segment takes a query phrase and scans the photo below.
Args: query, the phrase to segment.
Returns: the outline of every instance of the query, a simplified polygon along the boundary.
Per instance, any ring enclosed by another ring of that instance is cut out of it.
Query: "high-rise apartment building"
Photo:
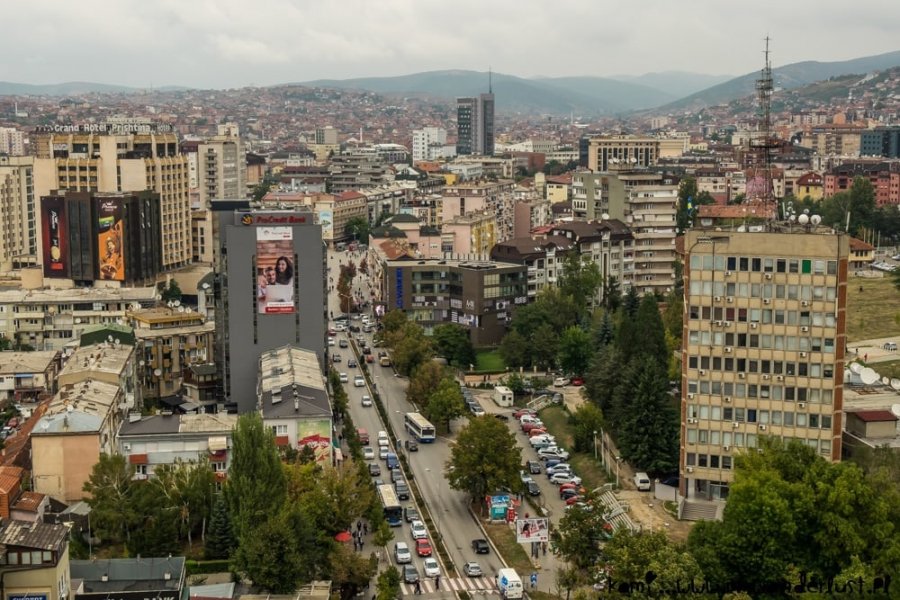
[[[675,272],[674,265],[677,258],[675,242],[677,231],[676,223],[678,200],[677,185],[656,185],[636,185],[628,189],[626,213],[626,221],[632,232],[634,239],[634,267],[632,283],[639,294],[654,293],[666,294],[675,287]]]
[[[13,128],[0,127],[0,154],[5,154],[13,156],[23,156],[25,153],[25,137],[23,132]]]
[[[412,160],[415,162],[431,160],[437,157],[432,148],[442,148],[446,143],[447,133],[445,129],[436,127],[428,127],[412,131]]]
[[[168,126],[158,126],[135,120],[118,119],[99,125],[54,127],[35,135],[35,196],[49,196],[51,191],[124,192],[151,190],[159,194],[161,210],[161,240],[163,268],[167,270],[179,268],[191,263],[191,213],[187,157],[180,153],[178,135],[168,132]]]
[[[619,168],[629,168],[648,167],[656,164],[660,158],[674,158],[682,155],[688,149],[689,139],[682,137],[641,137],[629,135],[603,135],[589,138],[587,142],[587,168],[599,172]]]
[[[681,443],[680,455],[681,493],[689,499],[726,500],[737,454],[754,451],[763,435],[802,442],[830,461],[841,459],[841,442],[849,237],[821,232],[812,226],[793,233],[750,233],[692,230],[685,235],[684,286],[685,312],[682,348]]]
[[[0,156],[0,271],[7,271],[21,264],[26,264],[25,257],[35,257],[37,253],[37,223],[33,179],[33,159],[29,157],[20,157]]]
[[[494,152],[494,120],[495,102],[493,92],[473,97],[457,98],[457,122],[458,132],[457,155],[469,155],[473,154],[491,156]]]
[[[218,135],[199,143],[197,147],[198,171],[198,186],[200,206],[207,208],[211,199],[242,199],[246,197],[246,165],[242,141],[237,124],[229,123],[218,126]]]

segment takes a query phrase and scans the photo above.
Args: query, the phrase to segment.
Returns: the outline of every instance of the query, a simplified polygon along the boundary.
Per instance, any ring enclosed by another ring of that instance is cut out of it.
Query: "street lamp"
[[[622,459],[620,456],[616,456],[616,487],[619,488],[619,465]]]
[[[593,447],[595,459],[595,461],[598,460],[597,443],[597,430],[593,431]]]

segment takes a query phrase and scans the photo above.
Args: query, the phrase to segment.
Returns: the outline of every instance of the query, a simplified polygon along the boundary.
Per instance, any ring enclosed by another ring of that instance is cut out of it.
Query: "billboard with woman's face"
[[[97,199],[98,237],[98,253],[99,279],[125,281],[124,258],[124,236],[123,209],[121,201],[114,199],[101,199]]]
[[[256,251],[257,290],[256,298],[259,314],[291,314],[295,312],[294,283],[295,270],[292,231],[291,227],[256,227],[257,246]]]

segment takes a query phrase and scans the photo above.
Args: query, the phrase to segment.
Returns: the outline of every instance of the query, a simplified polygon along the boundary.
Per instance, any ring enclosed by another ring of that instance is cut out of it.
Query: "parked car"
[[[647,473],[643,472],[637,472],[634,477],[634,482],[636,486],[639,491],[650,491],[652,487],[651,481]]]
[[[420,539],[426,539],[428,535],[427,530],[423,522],[419,520],[415,520],[410,523],[410,530],[412,538],[417,540]]]
[[[403,509],[404,520],[408,523],[419,520],[419,515],[417,509],[413,506],[408,506]]]
[[[408,546],[405,542],[397,542],[395,545],[394,555],[395,553],[395,559],[398,564],[403,564],[412,562],[411,553]]]
[[[570,506],[583,501],[583,497],[579,495],[575,494],[576,495],[572,495],[565,499],[565,505]]]
[[[419,579],[419,575],[417,570],[415,566],[411,564],[406,564],[408,565],[404,565],[403,574],[403,579],[405,583],[411,584],[415,584]]]
[[[477,539],[473,539],[471,544],[473,551],[477,554],[489,554],[489,546],[487,541],[482,538]]]
[[[555,444],[556,440],[555,437],[549,434],[542,434],[528,439],[531,446],[535,447],[539,445],[543,445],[543,446]]]
[[[544,464],[544,470],[548,469],[564,462],[560,459],[548,459]]]
[[[329,338],[328,341],[328,346],[335,346],[335,342],[334,338]]]
[[[537,496],[541,495],[541,491],[540,487],[537,482],[531,480],[526,483],[526,490],[530,496]]]
[[[567,378],[563,377],[558,377],[554,379],[553,383],[554,387],[563,387],[569,384],[569,380]]]
[[[468,577],[482,577],[483,574],[479,563],[472,561],[468,561],[463,566],[463,570],[464,574]]]
[[[554,458],[564,460],[568,460],[570,454],[566,451],[562,449],[559,449],[551,451],[547,451],[544,448],[545,452],[538,455],[543,459],[549,459]]]
[[[505,414],[497,413],[495,413],[494,416],[496,418],[503,421],[507,421],[509,420],[509,416]]]
[[[545,427],[544,423],[540,421],[535,422],[529,422],[522,425],[522,430],[526,433],[530,432],[533,429],[538,429],[536,428],[544,429]]]
[[[571,379],[571,385],[576,386],[583,386],[584,384],[584,379],[581,377],[575,377]]]
[[[426,577],[436,577],[440,575],[440,570],[439,565],[436,559],[430,556],[423,561],[424,573]]]
[[[432,548],[430,543],[427,538],[420,538],[415,541],[417,555],[421,557],[426,557],[432,555]]]
[[[556,465],[547,469],[546,472],[547,476],[550,477],[556,473],[565,472],[571,472],[571,466],[566,463],[560,463]]]
[[[529,460],[526,463],[528,470],[531,474],[538,474],[542,472],[541,463],[538,461]]]
[[[513,417],[520,420],[522,416],[527,414],[532,416],[536,415],[536,411],[532,409],[526,408],[521,408],[523,409],[518,409],[513,413]]]
[[[556,473],[550,477],[551,483],[557,484],[570,483],[574,483],[579,486],[582,482],[581,478],[571,473]]]
[[[580,497],[580,495],[577,488],[574,487],[570,488],[566,488],[561,490],[559,494],[561,500],[567,500],[573,497]]]
[[[472,404],[471,406],[470,404],[470,409],[473,415],[477,417],[484,416],[485,412],[481,406],[477,404]]]
[[[528,432],[529,439],[535,437],[543,435],[548,435],[547,430],[541,426],[536,428],[531,428]]]
[[[369,463],[368,465],[368,469],[371,476],[379,476],[381,475],[381,471],[380,466],[376,463]]]

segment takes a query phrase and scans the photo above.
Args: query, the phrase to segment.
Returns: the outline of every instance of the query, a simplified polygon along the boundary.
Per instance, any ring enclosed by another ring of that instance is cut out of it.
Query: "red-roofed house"
[[[802,199],[808,196],[812,200],[817,201],[823,199],[824,189],[824,180],[823,176],[815,172],[809,172],[799,177],[796,182],[794,195],[798,198]]]
[[[847,431],[861,438],[892,438],[897,436],[897,425],[898,417],[893,414],[890,410],[861,410],[859,411],[846,413],[847,417],[846,426]]]
[[[727,226],[733,224],[756,223],[766,220],[772,220],[776,215],[776,207],[772,204],[746,202],[738,205],[702,205],[698,207],[698,216],[700,224],[704,227]]]
[[[870,268],[875,259],[875,247],[861,240],[851,237],[849,241],[850,249],[849,264],[850,262],[850,269],[857,270],[864,270]]]

